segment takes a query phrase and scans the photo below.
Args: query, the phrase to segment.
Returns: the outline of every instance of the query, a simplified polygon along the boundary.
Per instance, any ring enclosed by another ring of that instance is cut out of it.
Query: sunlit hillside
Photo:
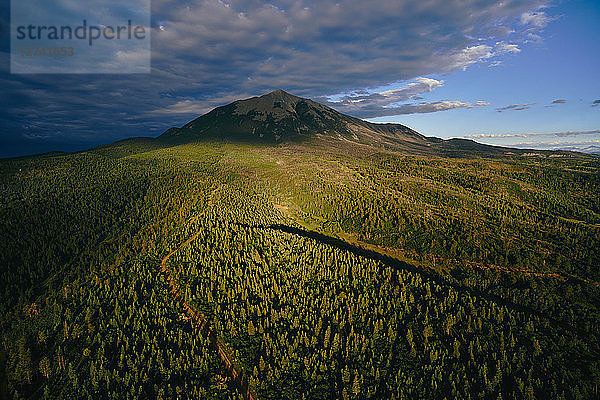
[[[1,161],[0,229],[3,394],[16,398],[313,398],[518,398],[594,398],[600,381],[598,333],[600,216],[598,158],[589,157],[530,158],[519,155],[496,158],[416,156],[323,136],[300,143],[264,144],[204,140],[180,144],[158,140],[132,140],[76,154],[57,154]]]

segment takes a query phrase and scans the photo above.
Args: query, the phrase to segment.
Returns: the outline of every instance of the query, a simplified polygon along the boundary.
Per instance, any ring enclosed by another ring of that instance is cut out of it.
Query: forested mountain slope
[[[86,152],[0,160],[0,278],[2,395],[11,398],[387,398],[451,399],[596,398],[600,381],[599,315],[600,295],[600,164],[597,157],[528,157],[518,154],[490,157],[417,155],[331,135],[317,135],[301,141],[266,143],[205,138],[125,141]]]

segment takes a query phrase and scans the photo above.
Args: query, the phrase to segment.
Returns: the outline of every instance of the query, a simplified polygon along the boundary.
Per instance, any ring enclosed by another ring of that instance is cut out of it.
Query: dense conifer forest
[[[0,397],[16,399],[186,399],[600,399],[600,158],[573,154],[562,156],[447,157],[412,155],[354,143],[314,141],[273,145],[211,141],[180,144],[149,140],[132,140],[83,152],[0,160]]]

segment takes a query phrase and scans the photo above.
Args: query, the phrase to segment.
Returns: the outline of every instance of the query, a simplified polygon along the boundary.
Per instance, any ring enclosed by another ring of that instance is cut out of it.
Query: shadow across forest
[[[381,262],[385,265],[394,268],[417,274],[424,278],[436,283],[441,286],[450,287],[458,292],[489,301],[516,311],[546,319],[555,326],[567,331],[580,331],[582,334],[587,332],[581,328],[572,323],[557,319],[550,315],[542,311],[515,302],[493,293],[488,292],[475,287],[465,285],[456,280],[449,275],[445,276],[430,270],[419,268],[409,263],[402,261],[390,256],[349,243],[339,238],[326,235],[316,231],[281,224],[263,225],[252,225],[240,223],[239,225],[247,228],[264,229],[288,233],[311,239],[317,242],[350,252],[358,256]]]

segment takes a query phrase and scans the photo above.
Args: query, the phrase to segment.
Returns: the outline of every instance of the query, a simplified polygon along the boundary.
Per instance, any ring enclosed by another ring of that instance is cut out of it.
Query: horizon
[[[502,143],[502,139],[515,137],[519,138],[552,136],[559,137],[568,137],[572,135],[596,135],[600,134],[600,130],[588,132],[560,132],[549,134],[532,133],[526,134],[487,135],[479,134],[442,138],[445,140],[456,139],[463,139],[472,141],[478,143],[507,148],[511,148],[536,151],[572,151],[596,155],[600,155],[600,145],[590,145],[583,149],[573,146],[569,146],[550,148],[536,146],[536,142],[532,142],[525,144],[520,144]],[[178,126],[172,126],[167,128],[156,136],[132,136],[124,138],[111,142],[96,144],[90,147],[73,150],[63,150],[59,149],[30,154],[15,155],[1,158],[16,158],[43,155],[52,154],[63,154],[74,153],[91,150],[100,147],[107,146],[129,140],[140,139],[157,139],[162,135],[173,129],[177,129],[182,128],[185,124]],[[277,89],[270,92],[250,97],[238,99],[226,104],[215,107],[187,122],[189,123],[194,120],[210,113],[216,109],[221,108],[239,101],[251,100],[281,92],[294,97],[300,97],[281,89]],[[393,122],[377,121],[377,118],[373,119],[362,118],[363,121],[367,121],[375,124],[384,125],[390,124],[395,125],[404,125],[397,122]],[[480,138],[496,141],[496,143],[487,143],[477,140]],[[427,137],[437,138],[437,136],[429,135],[423,135]],[[529,144],[531,147],[524,147]]]
[[[371,6],[352,1],[336,3],[268,4],[241,1],[154,2],[149,20],[152,36],[150,73],[72,73],[86,70],[74,59],[67,69],[49,74],[11,72],[7,61],[0,71],[2,85],[0,123],[0,157],[11,157],[57,151],[78,151],[132,137],[156,137],[172,126],[180,126],[223,104],[263,94],[278,88],[298,96],[311,99],[349,115],[373,122],[403,124],[426,136],[472,139],[480,143],[538,150],[569,150],[600,153],[600,85],[595,69],[600,63],[598,48],[600,5],[592,1],[536,1],[523,4],[517,0],[483,5],[471,1],[460,6],[450,2],[436,2],[417,8],[411,2],[399,3],[383,1]],[[104,54],[108,65],[119,60],[135,60],[135,46],[124,51]],[[0,53],[9,61],[11,30],[2,30]],[[0,8],[0,19],[4,25],[16,24],[5,5]],[[63,10],[70,5],[60,2]]]

